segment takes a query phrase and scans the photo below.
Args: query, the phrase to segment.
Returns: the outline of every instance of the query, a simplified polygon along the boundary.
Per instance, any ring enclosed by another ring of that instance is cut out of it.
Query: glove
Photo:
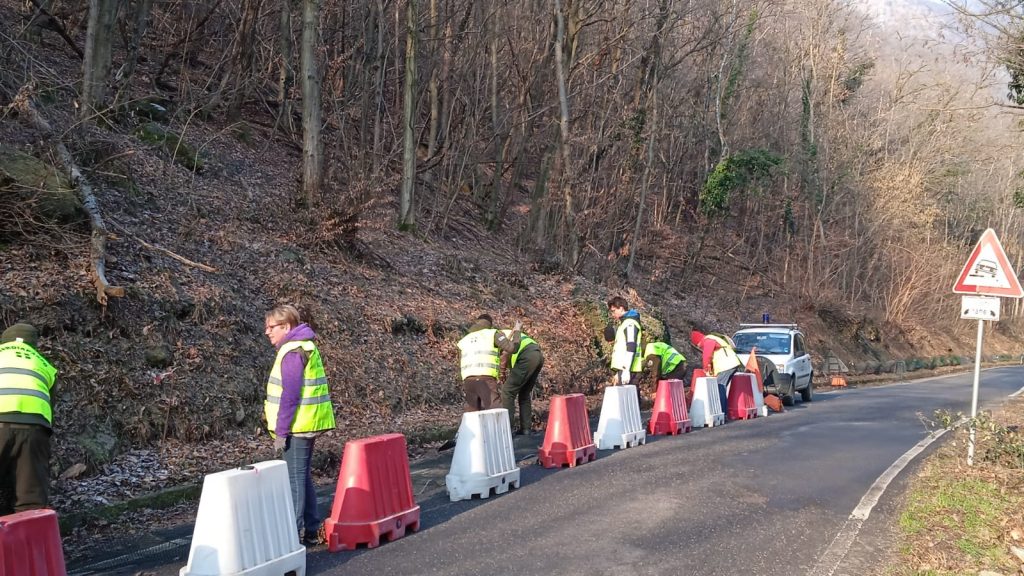
[[[287,437],[279,437],[274,438],[274,448],[275,452],[283,452],[286,448]]]
[[[629,384],[630,382],[631,375],[629,370],[622,370],[619,375],[620,385],[624,386]]]
[[[514,325],[514,331],[521,331],[522,326],[522,322],[519,320],[517,320]]]

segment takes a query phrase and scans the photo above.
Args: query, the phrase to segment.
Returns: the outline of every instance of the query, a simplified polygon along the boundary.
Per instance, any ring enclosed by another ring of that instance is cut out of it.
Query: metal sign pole
[[[978,327],[975,360],[972,397],[971,411],[969,427],[969,436],[967,464],[972,467],[975,449],[975,419],[977,415],[977,410],[979,391],[980,369],[982,349],[983,333],[984,320],[978,319]]]

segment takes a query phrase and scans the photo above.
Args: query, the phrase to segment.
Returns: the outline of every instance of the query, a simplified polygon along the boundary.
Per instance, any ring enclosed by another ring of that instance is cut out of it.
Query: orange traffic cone
[[[758,388],[759,388],[763,395],[764,391],[763,378],[760,372],[759,366],[756,357],[756,347],[752,347],[750,354],[745,365],[747,371],[755,375]]]

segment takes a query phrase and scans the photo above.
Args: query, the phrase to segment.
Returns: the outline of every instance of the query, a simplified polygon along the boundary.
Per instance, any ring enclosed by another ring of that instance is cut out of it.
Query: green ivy
[[[710,217],[728,212],[730,195],[742,189],[774,176],[775,169],[783,164],[783,158],[765,149],[752,149],[735,153],[720,160],[708,177],[699,194],[700,211]]]

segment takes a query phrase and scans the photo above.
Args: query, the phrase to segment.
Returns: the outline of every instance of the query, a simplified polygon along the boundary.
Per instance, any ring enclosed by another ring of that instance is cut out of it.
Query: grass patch
[[[186,484],[105,506],[96,507],[86,511],[67,513],[59,516],[59,529],[62,536],[66,536],[78,527],[98,522],[112,523],[126,513],[144,509],[165,509],[187,501],[198,501],[202,488],[201,484]]]
[[[896,576],[936,576],[974,574],[987,570],[1002,574],[1017,574],[1022,562],[1013,554],[1012,547],[1024,548],[1024,467],[1017,455],[1017,447],[1022,441],[1017,431],[1024,418],[1024,400],[1015,399],[996,415],[985,415],[976,420],[977,434],[974,466],[966,466],[967,429],[952,430],[953,439],[933,454],[913,481],[903,510],[899,517],[899,539],[895,547],[894,559],[886,573]],[[946,425],[959,418],[937,413],[937,420]]]

